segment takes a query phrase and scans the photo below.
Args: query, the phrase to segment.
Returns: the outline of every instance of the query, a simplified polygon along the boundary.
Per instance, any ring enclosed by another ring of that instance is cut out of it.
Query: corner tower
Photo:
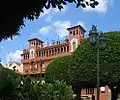
[[[76,25],[78,26],[71,27],[67,29],[69,33],[69,37],[70,45],[69,43],[70,52],[73,52],[78,46],[79,45],[83,42],[84,38],[84,33],[86,32],[84,28],[80,25]]]
[[[38,48],[42,48],[43,46],[43,44],[44,42],[36,38],[35,38],[28,40],[29,44],[29,54],[30,52],[29,56],[30,54],[30,59],[33,59],[37,57],[37,56],[36,52]]]

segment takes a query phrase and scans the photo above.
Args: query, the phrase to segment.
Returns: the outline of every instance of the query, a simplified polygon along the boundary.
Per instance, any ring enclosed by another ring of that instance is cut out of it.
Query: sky
[[[60,10],[54,8],[50,8],[49,10],[44,9],[44,13],[37,19],[33,21],[26,20],[25,23],[25,27],[24,27],[20,30],[20,34],[22,35],[14,37],[13,40],[10,39],[2,41],[0,44],[0,54],[1,62],[4,63],[7,61],[20,61],[20,55],[22,52],[23,48],[27,48],[28,46],[28,39],[35,38],[37,38],[46,42],[51,42],[51,40],[57,40],[59,35],[60,40],[62,40],[68,33],[66,29],[72,26],[79,25],[83,26],[83,28],[85,28],[87,32],[85,34],[87,37],[88,32],[93,24],[97,25],[98,31],[108,32],[109,31],[120,31],[120,5],[120,0],[96,0],[100,3],[99,4],[95,9],[89,8],[91,7],[82,8],[80,7],[78,8],[77,9],[75,4],[67,4],[62,11],[58,11]]]

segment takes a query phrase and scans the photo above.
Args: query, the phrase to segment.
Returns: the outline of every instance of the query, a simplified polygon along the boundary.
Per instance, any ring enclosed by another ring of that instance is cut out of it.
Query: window
[[[75,35],[75,31],[73,31],[73,35]]]
[[[69,52],[69,46],[67,46],[67,52]]]
[[[66,52],[66,47],[64,47],[64,52]]]
[[[63,48],[61,46],[61,54],[63,52]]]
[[[72,31],[70,31],[70,36],[72,33]]]
[[[25,59],[25,55],[23,55],[24,60]]]
[[[77,49],[76,48],[76,42],[73,42],[73,50]]]
[[[94,88],[86,88],[86,94],[94,94]]]
[[[49,50],[49,55],[51,55],[51,50]]]
[[[76,30],[76,34],[78,35],[78,30]]]

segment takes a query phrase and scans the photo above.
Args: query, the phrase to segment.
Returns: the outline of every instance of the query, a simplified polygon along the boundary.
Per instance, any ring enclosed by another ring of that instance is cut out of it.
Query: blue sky
[[[9,60],[18,61],[20,60],[20,54],[22,50],[28,46],[28,42],[27,41],[28,39],[36,37],[46,42],[47,42],[47,37],[49,42],[51,42],[52,39],[56,40],[58,37],[59,34],[60,38],[61,39],[68,34],[67,33],[66,29],[71,26],[78,25],[76,24],[81,24],[88,32],[92,25],[92,24],[96,24],[100,32],[102,30],[103,32],[110,31],[120,31],[120,10],[119,12],[120,6],[120,0],[97,0],[99,1],[99,5],[94,9],[92,9],[89,7],[88,7],[84,9],[79,7],[80,8],[76,8],[75,5],[76,4],[69,4],[66,6],[63,7],[65,8],[61,11],[60,11],[57,9],[52,9],[52,8],[48,10],[44,9],[44,13],[37,19],[33,21],[30,21],[26,20],[25,23],[26,26],[24,28],[20,30],[21,35],[13,38],[13,40],[7,39],[9,40],[2,41],[0,44],[0,57],[3,63]],[[86,34],[87,36],[87,31]]]

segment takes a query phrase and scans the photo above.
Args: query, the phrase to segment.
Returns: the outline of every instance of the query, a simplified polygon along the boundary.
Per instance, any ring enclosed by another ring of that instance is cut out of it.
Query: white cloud
[[[68,35],[67,34],[67,27],[68,29],[71,25],[71,22],[69,21],[57,21],[53,23],[53,25],[55,28],[56,33],[61,37]]]
[[[41,13],[40,17],[38,18],[42,18],[44,15],[45,19],[46,22],[50,22],[53,18],[54,15],[59,13],[63,13],[67,10],[67,6],[62,6],[65,8],[60,11],[58,8],[54,8],[46,9],[45,8],[43,9],[44,13]],[[47,17],[45,17],[45,16],[46,16]]]
[[[38,34],[37,32],[37,36],[39,34],[45,35],[49,35],[49,33],[53,33],[59,35],[59,37],[63,37],[67,35],[68,35],[67,27],[68,28],[72,26],[72,25],[70,21],[63,21],[57,20],[59,21],[56,21],[51,24],[47,26],[45,26],[39,29]],[[79,21],[73,26],[77,25],[81,25],[84,29],[85,27],[85,23],[81,21]]]
[[[93,11],[101,13],[106,13],[108,8],[109,3],[113,0],[96,0],[100,3],[94,8],[90,8],[92,7],[88,6],[85,8],[82,9],[85,11]],[[85,0],[89,2],[91,1],[89,0]]]
[[[47,27],[43,27],[39,29],[38,33],[41,34],[45,34],[49,33],[52,28],[51,26],[45,26]]]
[[[81,21],[78,21],[76,25],[80,25],[84,28],[85,27],[85,23]]]
[[[7,56],[7,61],[11,61],[9,60],[16,61],[20,61],[21,59],[20,53],[21,55],[22,53],[22,51],[18,50],[14,51],[16,52],[10,52]]]

